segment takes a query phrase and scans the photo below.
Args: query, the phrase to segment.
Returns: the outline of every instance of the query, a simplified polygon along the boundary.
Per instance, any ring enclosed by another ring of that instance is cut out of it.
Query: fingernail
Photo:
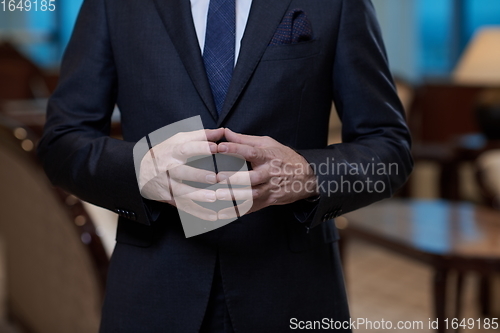
[[[228,151],[228,147],[225,145],[219,145],[218,147],[218,151],[221,152],[226,152]]]
[[[222,189],[218,189],[215,191],[216,195],[216,196],[218,200],[222,200],[222,195],[221,193]]]
[[[228,177],[226,175],[222,174],[218,174],[217,176],[219,180],[220,181],[224,181],[228,179]]]
[[[216,221],[217,220],[217,216],[215,215],[210,215],[209,218],[209,220],[214,221]]]
[[[207,193],[206,195],[206,199],[213,202],[214,200],[215,202],[216,198],[215,192],[210,192],[212,193]]]
[[[219,217],[221,219],[228,219],[228,216],[225,214],[220,214]]]
[[[212,153],[217,153],[218,149],[217,145],[213,144],[209,145],[210,147],[211,154]]]
[[[206,176],[206,182],[208,183],[215,184],[217,181],[216,176],[215,174],[211,174]]]

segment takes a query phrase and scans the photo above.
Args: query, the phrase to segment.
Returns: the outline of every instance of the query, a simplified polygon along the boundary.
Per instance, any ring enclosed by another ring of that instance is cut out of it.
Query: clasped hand
[[[139,175],[139,186],[142,196],[151,200],[165,202],[201,219],[211,221],[236,218],[239,211],[250,213],[272,205],[283,205],[317,195],[316,177],[307,161],[297,152],[269,137],[254,136],[239,134],[225,128],[179,133],[152,148],[142,159]],[[218,173],[193,167],[186,164],[189,159],[194,157],[209,156],[217,153],[236,156],[249,162],[253,168],[249,171],[230,171],[218,170]],[[217,200],[239,202],[238,209],[226,208],[215,211],[198,204],[216,202]],[[198,188],[190,185],[185,181],[207,184],[207,188]],[[231,185],[212,190],[209,185],[218,183]],[[217,144],[223,137],[228,141]]]

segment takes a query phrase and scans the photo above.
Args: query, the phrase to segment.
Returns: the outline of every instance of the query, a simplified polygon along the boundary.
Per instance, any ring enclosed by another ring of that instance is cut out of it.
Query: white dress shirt
[[[209,4],[210,0],[191,0],[191,9],[196,32],[200,48],[203,54],[205,40],[207,19]],[[239,55],[241,40],[242,39],[249,15],[252,0],[236,0],[236,22],[235,65]]]

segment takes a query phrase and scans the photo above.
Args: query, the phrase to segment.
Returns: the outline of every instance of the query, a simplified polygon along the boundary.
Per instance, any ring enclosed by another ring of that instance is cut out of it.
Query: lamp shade
[[[457,66],[453,74],[454,83],[468,85],[495,86],[500,86],[500,26],[483,28],[478,30],[466,49]]]

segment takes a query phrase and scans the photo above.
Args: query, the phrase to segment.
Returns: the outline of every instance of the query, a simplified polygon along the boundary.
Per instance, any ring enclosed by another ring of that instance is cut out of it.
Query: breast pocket
[[[271,45],[268,46],[261,60],[262,61],[289,60],[305,58],[311,57],[317,55],[320,51],[320,45],[318,40],[310,40],[312,41],[303,42],[295,44]]]

